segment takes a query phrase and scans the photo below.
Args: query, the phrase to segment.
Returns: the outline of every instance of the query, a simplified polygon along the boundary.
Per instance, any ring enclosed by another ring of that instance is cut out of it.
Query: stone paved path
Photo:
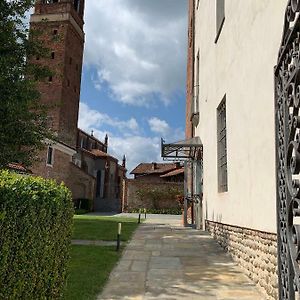
[[[111,274],[110,278],[102,294],[98,296],[98,300],[138,299],[143,300],[160,299],[171,299],[208,300],[214,299],[221,300],[263,300],[264,298],[255,287],[240,270],[237,266],[223,250],[207,233],[179,226],[179,219],[163,217],[148,217],[147,222],[140,225],[133,238],[124,251],[122,258]]]

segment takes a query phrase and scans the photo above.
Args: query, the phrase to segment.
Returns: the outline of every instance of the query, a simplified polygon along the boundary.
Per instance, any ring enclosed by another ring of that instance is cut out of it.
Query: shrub
[[[92,205],[92,200],[84,198],[80,198],[73,200],[74,202],[74,206],[76,210],[81,209],[89,211],[91,211]]]
[[[82,215],[88,213],[89,211],[85,209],[75,209],[75,210],[74,214],[77,215]]]
[[[61,297],[66,277],[66,267],[69,256],[69,250],[72,227],[73,206],[69,190],[63,185],[59,185],[53,181],[35,177],[22,176],[4,171],[0,172],[0,299],[57,299]]]

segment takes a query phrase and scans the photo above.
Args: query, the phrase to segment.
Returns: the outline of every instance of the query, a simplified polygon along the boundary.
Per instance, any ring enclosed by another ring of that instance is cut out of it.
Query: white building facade
[[[281,42],[284,18],[287,0],[190,0],[190,16],[193,22],[193,78],[192,117],[197,116],[193,123],[193,136],[199,136],[203,144],[203,201],[202,218],[205,226],[233,256],[252,280],[262,288],[266,295],[266,299],[274,299],[278,298],[277,255],[276,182],[274,94],[274,67],[277,63],[279,49]],[[198,177],[194,176],[193,180],[197,183]]]

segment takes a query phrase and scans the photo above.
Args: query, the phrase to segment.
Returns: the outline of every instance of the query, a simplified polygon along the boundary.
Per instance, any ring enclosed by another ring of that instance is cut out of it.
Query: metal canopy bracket
[[[202,158],[202,155],[203,145],[200,138],[198,137],[193,137],[193,138],[186,140],[180,141],[173,143],[166,144],[164,140],[162,138],[161,141],[161,155],[164,159],[177,160],[194,160]]]

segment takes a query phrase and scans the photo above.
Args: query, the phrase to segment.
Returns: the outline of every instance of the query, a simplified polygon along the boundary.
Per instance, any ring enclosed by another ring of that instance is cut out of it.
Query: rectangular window
[[[199,81],[200,63],[199,65],[200,60],[200,56],[199,49],[197,53],[196,70],[196,77],[195,94],[195,112],[198,113],[199,111]]]
[[[47,157],[47,165],[51,165],[52,167],[53,163],[53,149],[50,145],[48,148]]]
[[[80,0],[75,0],[73,1],[74,3],[74,9],[78,12],[79,12],[80,6]]]
[[[216,34],[215,43],[217,43],[219,37],[225,20],[225,0],[216,0]]]
[[[217,109],[217,139],[218,171],[218,192],[224,192],[228,191],[227,176],[227,144],[226,121],[226,94]]]
[[[55,57],[55,52],[51,52],[51,59],[54,59]]]

